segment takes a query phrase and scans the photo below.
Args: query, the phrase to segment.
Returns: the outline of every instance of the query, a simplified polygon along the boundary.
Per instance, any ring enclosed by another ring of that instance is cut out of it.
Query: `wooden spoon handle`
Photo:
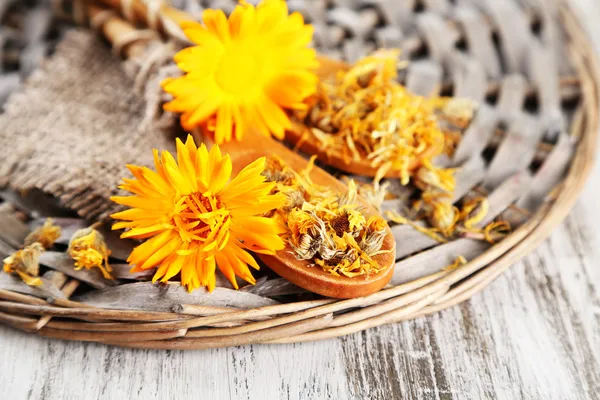
[[[233,169],[233,174],[237,174],[244,167],[254,161],[258,158],[271,155],[278,157],[286,163],[289,167],[298,172],[306,168],[308,164],[306,159],[270,136],[263,135],[250,131],[245,134],[243,141],[233,141],[220,145],[222,151],[229,153],[232,159]],[[320,168],[316,166],[312,169],[311,176],[312,181],[319,185],[330,187],[338,191],[343,192],[347,191],[347,186],[343,183]]]

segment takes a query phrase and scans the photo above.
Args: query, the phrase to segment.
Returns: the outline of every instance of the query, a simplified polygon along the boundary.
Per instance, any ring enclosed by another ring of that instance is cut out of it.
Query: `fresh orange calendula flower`
[[[268,183],[262,174],[265,167],[265,159],[261,158],[246,167],[231,181],[232,164],[229,155],[222,155],[217,144],[209,151],[205,145],[197,146],[189,135],[185,144],[177,138],[177,160],[167,150],[160,154],[155,150],[155,171],[145,167],[128,166],[135,179],[124,179],[121,189],[131,192],[134,196],[114,196],[111,200],[131,208],[111,216],[119,221],[112,229],[130,229],[121,235],[122,238],[149,239],[133,250],[128,260],[134,271],[158,268],[152,281],[166,282],[177,274],[181,274],[181,283],[191,291],[203,285],[212,291],[216,285],[215,268],[219,268],[237,289],[236,275],[251,283],[256,283],[248,267],[260,268],[248,251],[271,254],[284,248],[284,242],[279,235],[285,231],[278,221],[262,216],[268,212],[284,205],[285,196],[270,194],[276,183]]]
[[[175,60],[180,69],[186,73],[183,77],[166,79],[161,86],[175,98],[164,106],[165,110],[180,113],[182,126],[187,130],[202,126],[213,132],[216,144],[242,139],[245,131],[250,129],[283,138],[285,130],[291,128],[291,123],[284,109],[304,109],[303,100],[315,92],[318,80],[315,71],[318,66],[315,50],[308,47],[313,37],[313,27],[304,23],[302,15],[298,13],[289,14],[286,2],[282,0],[264,0],[255,7],[241,0],[228,19],[222,10],[207,9],[202,14],[202,23],[189,21],[182,24],[183,33],[196,45],[185,49],[176,54]]]

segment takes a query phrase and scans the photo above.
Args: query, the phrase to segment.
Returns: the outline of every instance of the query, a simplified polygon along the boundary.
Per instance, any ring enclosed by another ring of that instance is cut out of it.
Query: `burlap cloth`
[[[12,95],[5,107],[5,113],[0,116],[0,145],[4,152],[0,165],[0,185],[22,192],[38,189],[59,199],[63,206],[73,209],[81,216],[91,220],[106,220],[110,214],[119,208],[110,201],[109,197],[118,193],[117,187],[122,177],[130,176],[125,164],[152,165],[152,148],[174,150],[174,135],[144,122],[147,102],[133,90],[133,83],[125,74],[120,61],[95,34],[83,31],[68,32],[52,57],[44,62],[25,84],[23,90]]]

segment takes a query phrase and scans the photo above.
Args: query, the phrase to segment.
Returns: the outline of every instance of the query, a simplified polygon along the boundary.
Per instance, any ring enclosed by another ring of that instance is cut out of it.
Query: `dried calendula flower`
[[[413,209],[409,212],[411,219],[394,211],[389,211],[385,214],[388,219],[398,224],[406,224],[427,235],[438,242],[443,243],[450,239],[464,236],[494,243],[510,232],[510,225],[504,221],[493,222],[483,227],[479,226],[488,214],[489,206],[487,198],[482,196],[470,197],[463,200],[459,206],[455,206],[452,202],[449,194],[441,191],[429,190],[421,193],[421,198],[414,203]]]
[[[381,248],[386,234],[387,223],[381,217],[375,216],[371,216],[367,222],[365,228],[360,236],[359,247],[365,251],[368,255],[373,256],[377,255]]]
[[[473,118],[475,112],[476,106],[475,102],[470,99],[464,98],[450,98],[445,103],[441,109],[442,113],[451,121],[461,128],[466,126]]]
[[[427,191],[421,194],[421,200],[418,204],[419,211],[428,221],[431,226],[439,233],[446,237],[451,237],[455,231],[456,225],[459,222],[460,212],[452,203],[447,193],[432,191]]]
[[[357,184],[358,192],[359,195],[379,211],[381,211],[381,207],[388,194],[388,189],[391,183],[387,181],[382,183],[375,181],[371,183],[361,183]],[[351,180],[345,177],[344,176],[344,180],[348,185]]]
[[[17,274],[27,285],[34,286],[39,286],[43,283],[39,277],[39,256],[44,251],[44,247],[39,242],[35,242],[18,251],[3,260],[4,264],[3,268],[6,273]]]
[[[384,239],[386,235],[387,223],[381,217],[373,216],[366,218],[358,201],[357,187],[353,180],[348,182],[348,190],[340,195],[313,183],[310,178],[311,163],[307,170],[297,173],[289,168],[280,160],[270,160],[267,164],[267,168],[263,174],[276,182],[273,192],[284,194],[288,200],[286,208],[277,210],[273,216],[283,222],[288,229],[288,233],[284,237],[297,258],[303,260],[310,260],[325,271],[337,276],[343,275],[349,277],[377,273],[380,267],[372,258],[381,253]]]
[[[431,203],[432,211],[429,218],[430,224],[447,237],[451,236],[456,224],[458,221],[459,213],[457,208],[452,205],[449,201],[437,201]]]
[[[77,230],[73,235],[70,240],[68,248],[68,252],[70,256],[75,262],[75,270],[99,268],[105,279],[114,279],[110,274],[112,270],[108,262],[108,258],[111,253],[107,246],[102,234],[91,227]]]
[[[424,159],[422,166],[416,171],[415,180],[416,186],[424,190],[428,190],[435,189],[449,193],[451,193],[455,191],[454,169],[443,169],[435,167],[430,161]]]
[[[436,98],[429,99],[411,93],[397,81],[399,50],[388,49],[378,51],[320,84],[315,95],[306,100],[308,110],[295,111],[294,117],[305,125],[304,140],[316,140],[329,152],[343,155],[347,161],[367,159],[378,169],[376,181],[391,170],[399,172],[402,184],[407,185],[415,175],[420,166],[427,162],[426,172],[436,180],[437,169],[430,161],[445,150],[453,147],[452,143],[446,144],[447,136],[451,136],[450,141],[456,142],[455,131],[446,130],[440,120],[468,119],[472,114],[467,113],[467,105],[446,99]],[[446,190],[450,190],[454,185],[451,174],[446,174],[437,182]]]
[[[24,242],[25,246],[27,246],[35,242],[40,243],[44,249],[49,249],[53,246],[55,241],[60,237],[61,233],[61,229],[59,226],[55,225],[52,219],[48,218],[41,227],[39,227],[33,231],[26,237]]]
[[[387,218],[396,223],[410,225],[421,232],[440,242],[444,242],[450,239],[464,236],[471,238],[488,241],[492,244],[505,237],[511,230],[508,222],[500,220],[483,226],[482,225],[489,211],[489,202],[485,196],[466,197],[459,206],[453,205],[448,193],[440,191],[431,190],[421,193],[421,199],[415,202],[412,210],[413,220],[392,211],[386,213]]]

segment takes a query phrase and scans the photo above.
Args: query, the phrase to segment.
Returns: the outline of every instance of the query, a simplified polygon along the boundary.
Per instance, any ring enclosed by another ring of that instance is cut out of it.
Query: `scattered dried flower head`
[[[385,217],[394,222],[400,224],[408,224],[437,241],[443,243],[450,239],[465,236],[485,240],[492,244],[506,236],[510,231],[510,225],[505,221],[495,221],[481,225],[489,211],[489,204],[487,198],[482,196],[468,197],[461,202],[460,207],[453,205],[448,194],[437,191],[426,191],[421,194],[421,199],[415,202],[412,211],[412,218],[408,218],[393,211],[388,211]],[[420,221],[427,221],[426,225]]]
[[[113,229],[130,229],[121,235],[122,238],[149,239],[133,250],[128,260],[133,267],[132,272],[157,268],[153,281],[165,282],[181,272],[181,282],[191,291],[203,285],[212,291],[216,283],[215,270],[217,266],[237,289],[236,275],[252,284],[256,282],[248,267],[260,268],[248,251],[271,254],[284,248],[283,239],[278,235],[286,231],[280,222],[262,215],[285,205],[285,195],[270,193],[276,184],[266,181],[265,176],[261,175],[265,167],[266,158],[260,158],[246,167],[231,181],[232,164],[229,155],[223,156],[217,144],[209,151],[205,145],[197,146],[189,135],[185,144],[177,139],[177,160],[166,150],[161,155],[154,149],[155,172],[146,167],[128,166],[135,179],[124,179],[121,189],[131,192],[133,196],[113,196],[112,201],[132,208],[112,215],[116,220],[123,220],[114,224]]]
[[[61,229],[58,225],[54,225],[53,219],[47,218],[43,225],[39,227],[34,230],[25,238],[24,243],[25,247],[38,241],[42,245],[44,249],[50,249],[54,244],[56,240],[60,237],[61,233]]]
[[[441,108],[444,116],[455,125],[461,128],[465,128],[473,118],[475,113],[476,105],[473,100],[466,98],[447,98],[443,100]]]
[[[3,268],[4,272],[12,274],[17,274],[27,285],[34,286],[39,286],[43,283],[39,277],[39,256],[44,251],[44,247],[39,242],[35,242],[19,250],[3,260],[4,265]]]
[[[456,134],[451,130],[443,129],[440,119],[465,123],[473,114],[472,103],[436,98],[429,99],[413,94],[397,82],[399,50],[380,50],[359,61],[346,71],[341,71],[333,79],[321,82],[315,95],[306,100],[309,109],[296,111],[294,117],[308,127],[305,134],[313,137],[332,153],[343,154],[348,162],[352,160],[369,159],[374,167],[378,167],[377,180],[381,179],[390,170],[399,171],[403,186],[408,184],[411,179],[419,175],[430,181],[439,180],[442,189],[451,190],[454,184],[452,174],[433,166],[432,159],[451,147],[446,144],[446,136]],[[425,165],[425,171],[418,168]]]
[[[391,195],[388,191],[390,186],[390,182],[388,181],[380,182],[374,181],[370,183],[366,183],[358,181],[353,182],[357,187],[358,193],[366,202],[374,207],[380,213],[384,201]],[[348,186],[353,179],[346,176],[341,178]]]
[[[312,39],[313,27],[305,24],[302,15],[296,12],[289,15],[285,0],[264,0],[255,7],[245,1],[240,1],[228,19],[221,10],[206,9],[203,13],[203,24],[190,21],[182,25],[185,34],[196,46],[184,49],[175,56],[175,62],[187,74],[183,77],[166,79],[163,83],[163,89],[175,98],[164,106],[164,110],[182,113],[181,122],[186,131],[201,125],[214,133],[215,143],[220,144],[234,139],[241,140],[246,130],[253,129],[265,134],[283,138],[285,130],[291,127],[290,121],[283,109],[304,109],[303,100],[315,92],[318,79],[314,71],[318,66],[315,50],[308,47]]]
[[[264,173],[266,177],[276,183],[275,192],[284,194],[287,199],[285,207],[275,212],[272,218],[282,221],[289,230],[285,238],[299,260],[311,260],[326,271],[334,275],[351,277],[376,273],[380,270],[380,266],[373,258],[380,253],[386,233],[387,224],[381,217],[373,216],[367,219],[363,213],[357,198],[357,188],[353,180],[348,181],[348,192],[339,195],[328,189],[315,185],[310,178],[313,158],[307,170],[297,173],[288,167],[280,159],[270,159]]]
[[[74,260],[75,270],[98,268],[105,279],[114,279],[110,274],[112,270],[108,262],[108,258],[111,253],[107,246],[104,238],[102,234],[92,227],[77,230],[72,236],[69,242],[68,251],[69,256]]]

